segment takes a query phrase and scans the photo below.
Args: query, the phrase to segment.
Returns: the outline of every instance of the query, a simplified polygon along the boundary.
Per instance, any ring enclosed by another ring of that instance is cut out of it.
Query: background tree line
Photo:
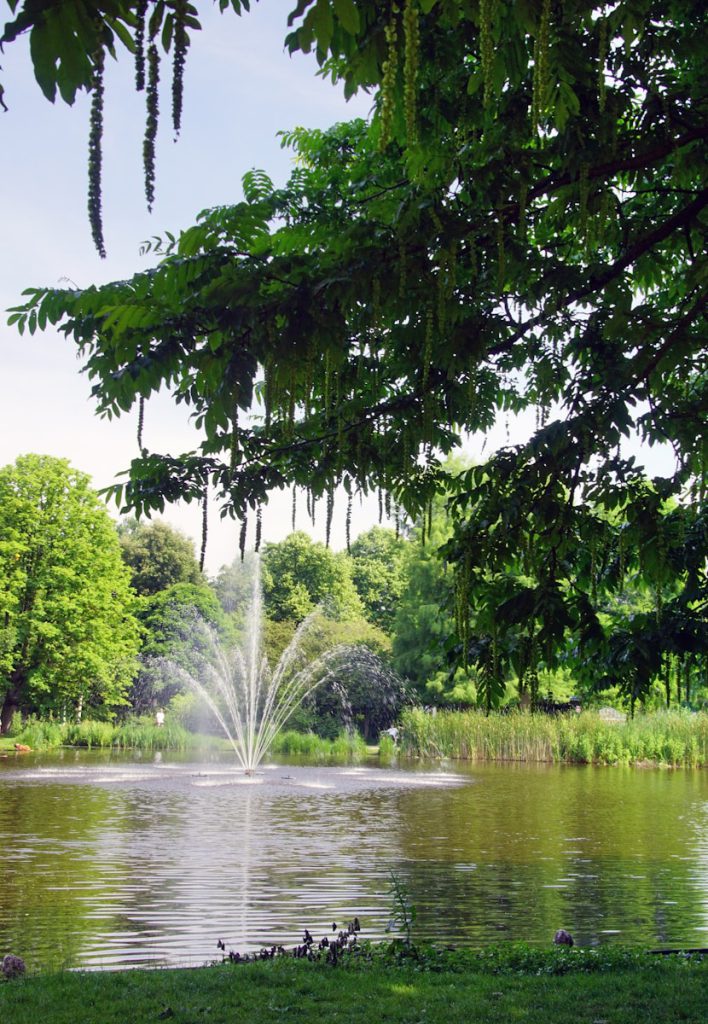
[[[466,644],[483,649],[476,664],[461,665],[458,646],[459,589],[456,575],[444,561],[452,533],[451,515],[441,498],[426,519],[400,534],[378,525],[353,540],[349,551],[336,552],[296,531],[280,543],[266,543],[261,554],[266,657],[275,663],[306,616],[318,615],[318,630],[303,641],[309,658],[341,643],[365,646],[404,681],[398,689],[384,672],[361,668],[343,680],[352,721],[368,733],[390,724],[404,699],[426,704],[498,706],[511,700],[534,705],[545,698],[566,699],[569,695],[653,704],[698,703],[706,696],[706,622],[693,614],[701,545],[686,527],[685,511],[668,501],[661,516],[666,556],[678,567],[673,585],[658,591],[641,573],[637,553],[610,518],[605,525],[606,543],[582,556],[595,561],[596,586],[601,592],[605,576],[619,573],[618,559],[625,559],[623,588],[598,594],[598,632],[587,638],[568,621],[530,660],[523,612],[531,589],[521,558],[511,555],[504,571],[477,584],[495,593],[497,615],[489,621],[487,592],[467,624]],[[190,662],[189,620],[195,613],[212,626],[227,645],[244,639],[253,553],[226,566],[211,581],[200,570],[192,541],[160,521],[125,519],[115,525],[86,478],[62,460],[28,454],[0,471],[0,690],[3,731],[17,712],[67,717],[147,714],[180,696],[180,684],[154,668],[165,658]],[[343,710],[331,689],[316,696],[300,715],[300,725],[330,734],[341,726]],[[494,673],[484,673],[484,658],[497,660]]]

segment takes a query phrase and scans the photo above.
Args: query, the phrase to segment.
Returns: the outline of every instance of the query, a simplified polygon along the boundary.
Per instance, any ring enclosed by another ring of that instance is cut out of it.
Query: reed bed
[[[285,731],[277,736],[270,753],[297,757],[301,757],[317,761],[359,761],[367,755],[366,743],[358,733],[341,732],[334,740],[322,738],[311,732],[303,733],[292,731]]]
[[[445,757],[477,761],[508,761],[622,764],[648,763],[673,766],[700,767],[708,765],[708,713],[662,712],[639,716],[625,722],[608,722],[591,710],[554,716],[521,712],[485,715],[476,711],[439,711],[434,715],[419,709],[409,709],[403,713],[400,724],[402,753],[409,755],[434,758]]]
[[[202,746],[209,742],[209,738],[190,733],[178,723],[167,721],[163,727],[156,726],[150,718],[130,719],[118,724],[101,721],[86,720],[78,723],[65,723],[49,720],[28,719],[16,737],[18,742],[25,744],[35,750],[49,750],[64,746],[106,749],[181,750]]]

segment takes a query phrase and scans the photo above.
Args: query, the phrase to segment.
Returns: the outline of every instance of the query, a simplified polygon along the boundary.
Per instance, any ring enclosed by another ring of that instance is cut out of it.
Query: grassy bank
[[[403,713],[401,721],[401,748],[403,753],[414,756],[460,758],[474,761],[497,760],[612,764],[646,762],[676,766],[708,766],[708,714],[656,713],[617,723],[603,721],[598,714],[588,711],[552,716],[519,712],[486,716],[481,712],[439,711],[435,716],[414,708]]]
[[[289,959],[189,970],[47,975],[0,982],[0,1020],[13,1024],[145,1024],[167,1019],[176,1024],[266,1024],[285,1019],[290,1024],[310,1024],[314,1021],[386,1021],[390,1024],[477,1024],[507,1024],[511,1021],[539,1024],[558,1022],[632,1024],[703,1023],[708,1015],[708,968],[705,963],[676,958],[655,958],[644,954],[608,957],[591,951],[574,950],[564,954],[520,954],[456,956],[431,964],[413,962],[397,967],[378,962],[335,967]]]

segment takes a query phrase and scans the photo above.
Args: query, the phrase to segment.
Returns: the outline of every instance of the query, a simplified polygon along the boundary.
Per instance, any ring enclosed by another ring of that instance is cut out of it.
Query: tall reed
[[[554,716],[521,712],[485,715],[476,711],[440,711],[433,715],[418,709],[410,709],[403,712],[400,724],[401,749],[404,754],[426,757],[446,757],[480,761],[484,760],[610,764],[648,762],[673,766],[708,766],[708,713],[659,712],[623,722],[608,722],[592,711]]]
[[[102,721],[84,720],[78,723],[62,723],[50,720],[39,720],[32,718],[26,721],[16,739],[36,750],[48,750],[63,746],[94,748],[142,749],[147,750],[185,749],[221,743],[211,738],[191,734],[178,723],[167,721],[163,727],[157,727],[150,718],[132,718],[118,725]]]
[[[292,731],[286,731],[277,736],[272,748],[272,753],[307,758],[312,760],[348,762],[361,760],[367,753],[366,743],[358,733],[343,732],[333,740],[322,738],[311,732],[303,733]]]

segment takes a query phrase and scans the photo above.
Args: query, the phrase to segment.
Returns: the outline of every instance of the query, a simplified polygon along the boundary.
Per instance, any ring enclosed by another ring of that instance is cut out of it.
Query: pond
[[[569,929],[581,945],[618,942],[648,946],[708,946],[708,773],[576,766],[447,763],[443,766],[328,768],[271,765],[249,779],[227,758],[198,763],[176,756],[137,756],[66,751],[58,755],[0,759],[0,841],[3,885],[0,895],[0,954],[12,950],[35,968],[110,968],[200,964],[218,957],[217,940],[243,952],[274,942],[295,944],[306,926],[317,938],[357,915],[365,938],[384,938],[391,914],[390,871],[400,878],[417,910],[414,938],[478,947],[512,938],[546,946],[559,926]]]

